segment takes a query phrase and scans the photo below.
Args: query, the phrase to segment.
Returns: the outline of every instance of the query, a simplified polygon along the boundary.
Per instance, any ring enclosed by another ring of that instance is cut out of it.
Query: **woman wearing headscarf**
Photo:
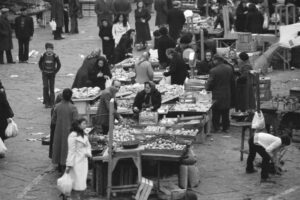
[[[0,137],[3,141],[7,138],[5,134],[5,131],[9,123],[11,123],[12,119],[10,119],[14,117],[14,114],[11,108],[7,99],[6,93],[3,85],[2,84],[1,79],[0,82]]]
[[[137,62],[135,66],[136,78],[135,80],[137,84],[138,83],[142,84],[146,82],[151,81],[153,80],[154,72],[153,74],[153,69],[151,63],[150,64],[149,59],[150,55],[149,52],[144,52],[141,56]]]
[[[128,57],[132,56],[133,44],[135,36],[135,31],[134,29],[130,29],[121,37],[120,41],[114,51],[114,64],[118,63],[122,61],[127,57]]]
[[[101,55],[101,50],[99,49],[95,50],[93,50],[84,60],[82,65],[78,70],[75,77],[74,81],[72,85],[72,88],[78,88],[87,87],[88,73],[89,70],[94,67],[94,66]]]
[[[107,61],[104,57],[100,57],[97,61],[93,68],[89,70],[88,75],[88,85],[91,87],[98,87],[102,90],[104,90],[106,81],[107,80],[112,78],[112,75],[108,65]]]
[[[62,96],[62,100],[60,103],[56,104],[53,113],[51,121],[51,123],[55,126],[53,142],[52,157],[52,163],[58,165],[58,171],[63,172],[66,164],[66,160],[68,152],[68,137],[70,133],[71,125],[78,117],[78,113],[77,108],[73,105],[71,100],[72,96],[72,90],[68,88],[63,90]]]

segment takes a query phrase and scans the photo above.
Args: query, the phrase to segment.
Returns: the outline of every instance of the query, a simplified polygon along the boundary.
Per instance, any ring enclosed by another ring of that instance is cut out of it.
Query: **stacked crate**
[[[253,38],[251,33],[238,33],[238,39],[236,43],[236,50],[239,52],[255,52],[257,49],[257,43],[255,39]]]
[[[95,0],[80,0],[81,7],[82,11],[82,15],[86,17],[95,16],[96,16],[96,14],[94,10],[95,6]]]
[[[259,85],[260,89],[260,100],[263,101],[268,101],[272,98],[271,85],[271,81],[270,77],[260,77]]]

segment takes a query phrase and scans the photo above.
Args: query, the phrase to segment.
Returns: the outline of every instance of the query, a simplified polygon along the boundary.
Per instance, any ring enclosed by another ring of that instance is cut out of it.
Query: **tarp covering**
[[[298,46],[300,46],[300,37],[298,34],[300,31],[300,23],[295,23],[297,24],[293,24],[284,26],[280,26],[280,38],[279,43],[281,47],[290,48],[288,49]]]

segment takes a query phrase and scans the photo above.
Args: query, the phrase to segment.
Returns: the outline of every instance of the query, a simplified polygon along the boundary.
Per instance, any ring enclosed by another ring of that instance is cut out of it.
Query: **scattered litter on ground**
[[[227,138],[231,138],[231,136],[229,135],[224,135],[221,137]]]
[[[82,60],[83,59],[86,57],[82,54],[79,54],[79,56]]]
[[[30,135],[36,136],[39,135],[44,135],[46,133],[38,132],[36,133],[31,133]]]
[[[11,75],[10,78],[16,78],[20,76],[17,75]]]
[[[81,34],[83,34],[87,31],[80,31]]]
[[[33,130],[35,128],[33,127],[27,127],[24,129],[29,130]]]
[[[295,78],[294,77],[293,81],[299,81],[299,79]]]
[[[69,73],[65,76],[73,77],[75,75],[73,73]]]
[[[41,141],[41,139],[29,138],[27,138],[26,141],[32,142]]]
[[[55,88],[54,91],[56,93],[57,93],[61,91],[59,88]]]
[[[38,101],[43,102],[44,98],[43,100],[43,97],[38,97],[37,100],[40,100]]]
[[[29,57],[34,58],[36,58],[38,56],[39,52],[35,50],[31,50],[29,53]]]

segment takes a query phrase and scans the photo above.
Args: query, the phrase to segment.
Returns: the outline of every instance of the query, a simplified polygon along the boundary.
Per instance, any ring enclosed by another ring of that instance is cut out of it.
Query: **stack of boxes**
[[[260,77],[259,85],[260,89],[260,100],[263,101],[267,101],[271,100],[272,96],[271,87],[271,81],[270,77]]]
[[[97,0],[80,0],[81,7],[82,11],[82,15],[86,17],[95,16],[96,16],[95,9],[94,11],[95,7],[95,1]]]
[[[255,52],[257,49],[257,43],[255,39],[256,38],[253,38],[251,33],[238,33],[238,39],[236,43],[236,50],[239,52]]]

